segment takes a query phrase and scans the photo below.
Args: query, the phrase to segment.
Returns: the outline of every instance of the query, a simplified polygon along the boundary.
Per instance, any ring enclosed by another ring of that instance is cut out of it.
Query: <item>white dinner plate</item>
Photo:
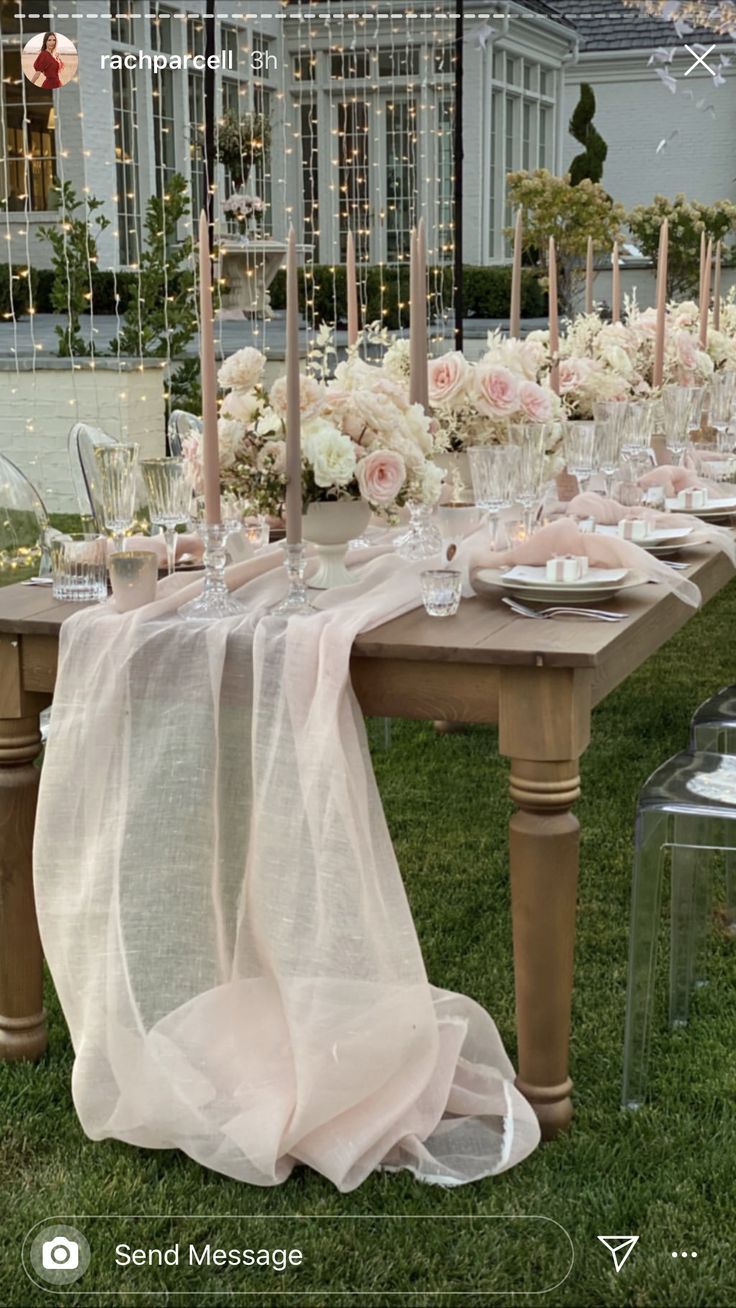
[[[473,574],[472,585],[478,594],[498,595],[499,591],[504,591],[526,601],[543,603],[586,604],[610,599],[621,592],[646,583],[648,579],[644,574],[624,569],[590,569],[586,577],[574,582],[551,582],[546,579],[546,570],[542,567],[518,567],[510,569],[486,568],[479,569]]]

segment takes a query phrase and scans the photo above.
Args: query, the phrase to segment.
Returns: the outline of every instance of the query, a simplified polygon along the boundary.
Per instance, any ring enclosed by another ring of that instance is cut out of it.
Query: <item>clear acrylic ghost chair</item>
[[[700,751],[736,756],[736,686],[729,686],[722,689],[699,706],[691,720],[689,749],[693,752]],[[726,904],[730,933],[736,936],[736,856],[726,855]]]
[[[194,414],[186,411],[174,410],[170,413],[167,431],[168,446],[170,455],[179,456],[183,455],[183,442],[191,434],[201,434],[202,428],[202,420]]]
[[[51,575],[48,537],[49,527],[48,515],[40,493],[26,475],[6,456],[0,454],[0,572],[4,577],[23,572],[38,564],[38,576]]]
[[[68,439],[68,452],[72,475],[81,516],[91,521],[97,531],[105,532],[105,517],[100,488],[99,476],[94,450],[99,447],[110,447],[121,443],[118,438],[92,425],[79,422],[71,428]],[[140,469],[138,475],[136,501],[136,516],[142,527],[146,525],[148,516],[148,503]]]
[[[669,1019],[673,1028],[687,1025],[691,992],[702,974],[702,960],[711,890],[711,864],[715,851],[736,851],[736,758],[710,753],[684,753],[671,758],[650,777],[640,793],[637,813],[631,913],[626,1025],[624,1043],[623,1105],[632,1109],[641,1106],[645,1093],[663,879],[669,851],[671,894]]]

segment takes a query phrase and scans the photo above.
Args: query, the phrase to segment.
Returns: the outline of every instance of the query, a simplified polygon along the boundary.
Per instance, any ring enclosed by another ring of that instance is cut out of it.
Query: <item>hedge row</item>
[[[12,304],[10,290],[10,271],[7,265],[0,265],[0,317],[7,318],[14,312],[16,317],[26,314],[29,308],[32,290],[34,310],[38,313],[53,313],[51,297],[54,272],[50,269],[31,269],[30,278],[26,269],[15,265],[12,270]],[[99,314],[115,314],[115,290],[121,299],[118,307],[120,314],[124,313],[132,296],[137,293],[137,275],[130,272],[92,271],[92,309]]]
[[[401,315],[401,325],[408,326],[409,268],[403,266],[399,275],[396,269],[372,266],[362,270],[361,281],[367,322],[380,321],[393,330],[399,326],[399,301],[404,306]],[[347,319],[346,268],[316,265],[299,278],[300,308],[318,322],[345,324]],[[465,316],[481,318],[508,318],[512,268],[465,266],[464,271]],[[536,272],[524,270],[522,278],[521,314],[523,318],[545,317],[547,313],[547,295]],[[452,308],[452,271],[447,267],[429,268],[428,283],[431,293],[437,296],[436,307]],[[285,308],[285,271],[281,269],[269,288],[273,309]]]
[[[408,323],[409,270],[373,266],[363,270],[361,281],[367,321],[380,321],[391,330]],[[311,320],[344,325],[347,319],[346,268],[316,265],[299,279],[301,309]],[[464,270],[465,313],[467,317],[488,318],[507,318],[509,310],[511,267],[484,267],[466,266]],[[31,286],[36,313],[52,313],[51,292],[54,273],[49,269],[32,269],[30,277],[19,267],[13,267],[12,309],[8,265],[0,265],[0,317],[8,317],[14,310],[16,318],[29,310]],[[129,272],[93,271],[92,276],[92,306],[96,314],[115,314],[115,289],[120,298],[119,311],[122,315],[137,292],[137,275]],[[522,318],[546,317],[547,296],[536,273],[524,270],[522,281]],[[446,266],[429,269],[429,284],[435,307],[452,308],[452,270]],[[269,289],[273,309],[285,309],[285,271],[280,269]]]

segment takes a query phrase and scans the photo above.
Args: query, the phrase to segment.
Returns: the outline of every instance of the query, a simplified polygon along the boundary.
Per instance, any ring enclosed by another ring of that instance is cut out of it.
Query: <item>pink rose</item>
[[[461,352],[454,351],[430,360],[428,367],[428,390],[430,404],[434,405],[448,402],[460,394],[463,389],[468,372],[468,364]]]
[[[690,372],[694,372],[698,366],[698,344],[694,338],[686,332],[678,332],[676,338],[676,343],[677,359],[680,366]]]
[[[519,397],[524,414],[530,421],[541,423],[551,421],[553,417],[553,405],[551,392],[533,381],[526,381],[519,387]]]
[[[475,404],[480,413],[495,419],[507,418],[516,412],[519,406],[519,392],[517,380],[509,369],[502,366],[481,363],[476,366],[473,378]]]
[[[389,505],[395,500],[402,488],[406,477],[406,468],[403,458],[396,452],[389,450],[377,450],[363,457],[358,464],[356,474],[361,495],[371,503],[381,506]]]
[[[582,389],[588,381],[593,370],[592,363],[583,357],[572,357],[560,361],[559,371],[560,393],[564,394]]]

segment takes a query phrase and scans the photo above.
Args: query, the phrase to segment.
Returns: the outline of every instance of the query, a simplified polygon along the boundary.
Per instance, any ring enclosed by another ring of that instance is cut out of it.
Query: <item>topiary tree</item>
[[[572,185],[576,186],[586,178],[595,183],[600,182],[608,149],[607,145],[593,124],[593,120],[596,110],[596,100],[592,87],[587,83],[581,83],[580,98],[573,112],[569,125],[570,134],[583,146],[583,151],[574,158],[570,166],[570,177]]]
[[[601,185],[584,178],[577,186],[573,185],[569,174],[558,178],[544,168],[530,172],[512,172],[507,175],[507,200],[512,208],[522,207],[524,211],[523,245],[539,268],[546,270],[549,238],[555,238],[558,263],[558,298],[561,311],[572,313],[578,287],[583,279],[588,236],[592,236],[594,249],[611,251],[614,241],[622,239],[621,225],[625,217],[623,205],[614,202]],[[507,233],[511,239],[514,229],[508,228]]]
[[[721,200],[711,205],[696,201],[689,201],[684,194],[678,193],[673,200],[658,194],[650,204],[637,206],[626,218],[636,244],[643,254],[656,263],[661,225],[666,217],[669,226],[668,297],[697,295],[699,281],[701,232],[713,239],[713,246],[736,231],[736,205],[728,200]],[[732,261],[732,252],[723,250],[723,263]]]

